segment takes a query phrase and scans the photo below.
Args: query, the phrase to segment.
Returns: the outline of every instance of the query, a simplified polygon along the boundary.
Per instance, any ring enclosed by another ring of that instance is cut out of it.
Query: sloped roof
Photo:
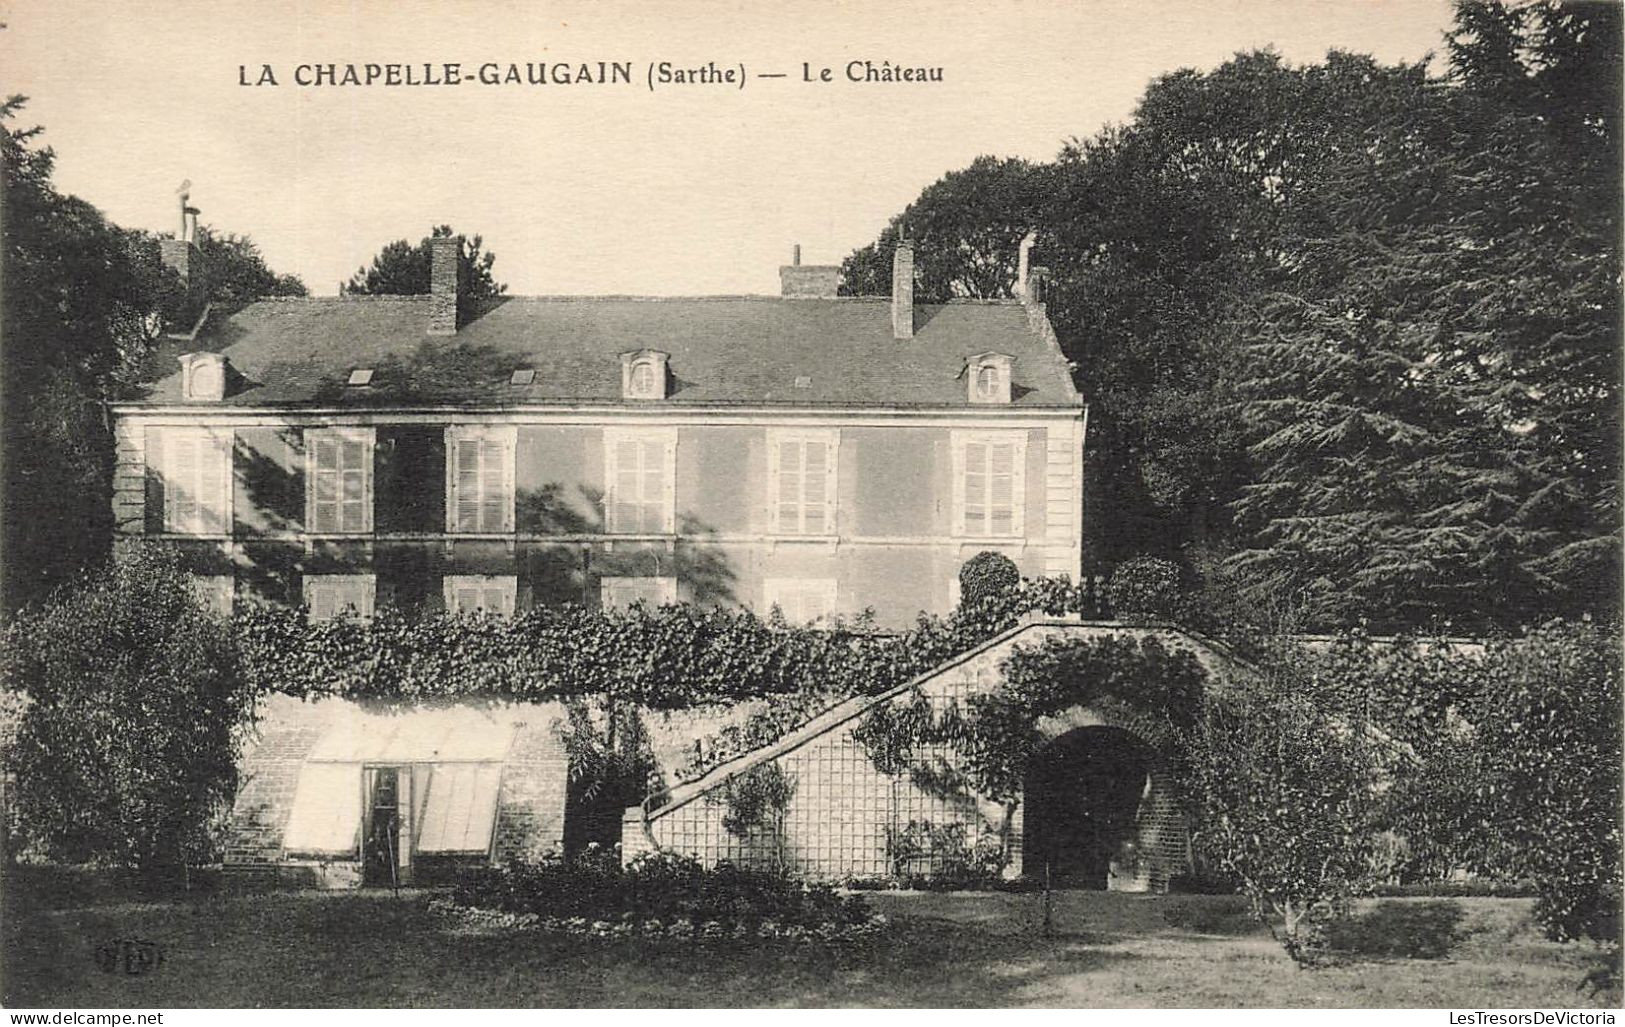
[[[649,298],[609,297],[507,298],[490,302],[453,336],[428,336],[428,296],[271,299],[257,302],[227,317],[212,318],[187,349],[224,352],[239,379],[224,402],[227,406],[396,406],[408,403],[503,405],[621,401],[621,354],[646,348],[667,353],[673,382],[668,405],[969,407],[962,371],[967,357],[991,351],[1012,355],[1012,407],[1079,407],[1069,368],[1043,318],[1016,302],[960,302],[917,306],[915,338],[893,339],[888,299],[787,299],[776,297]],[[166,404],[181,401],[181,375],[171,362],[137,404]],[[373,385],[358,389],[344,386],[352,368],[373,367]],[[510,385],[510,372],[526,366],[537,370],[532,385]]]

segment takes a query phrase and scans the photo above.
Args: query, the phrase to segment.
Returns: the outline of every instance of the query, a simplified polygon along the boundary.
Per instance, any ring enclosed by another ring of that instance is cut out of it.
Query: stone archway
[[[1170,878],[1189,869],[1188,833],[1173,774],[1158,744],[1158,733],[1132,716],[1110,716],[1091,709],[1076,708],[1040,721],[1039,728],[1050,741],[1031,762],[1026,773],[1019,815],[1019,864],[1011,869],[1030,878],[1042,879],[1047,862],[1057,886],[1128,891],[1165,891]]]

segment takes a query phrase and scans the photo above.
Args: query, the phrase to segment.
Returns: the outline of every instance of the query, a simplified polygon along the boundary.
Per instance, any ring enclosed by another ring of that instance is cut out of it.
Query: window
[[[192,582],[194,591],[200,603],[211,612],[220,616],[230,616],[234,602],[235,581],[233,575],[193,575]]]
[[[984,353],[968,358],[967,363],[970,402],[1006,404],[1011,400],[1010,374],[1012,358],[1007,355],[995,353]]]
[[[837,431],[770,431],[768,436],[769,458],[769,505],[771,530],[778,534],[803,535],[833,535],[836,531],[837,472],[839,436]]]
[[[675,430],[638,431],[609,429],[605,433],[606,526],[609,532],[627,534],[671,534],[674,530],[674,480],[676,437]]]
[[[601,581],[601,603],[604,608],[626,608],[640,601],[652,609],[659,606],[676,602],[676,579],[672,577],[603,577]]]
[[[512,531],[514,514],[514,454],[516,431],[512,427],[463,427],[447,428],[447,528],[448,532],[491,533]]]
[[[164,526],[167,532],[193,534],[225,534],[230,527],[230,480],[232,433],[228,430],[217,432],[205,429],[180,429],[165,432],[163,438]]]
[[[372,574],[358,575],[307,575],[303,581],[304,601],[312,620],[325,620],[341,615],[367,618],[373,616],[375,597],[375,579]]]
[[[994,432],[984,433],[956,432],[953,439],[955,535],[975,537],[1018,537],[1024,534],[1024,482],[1026,436],[1024,432]]]
[[[309,430],[305,433],[306,453],[306,522],[308,530],[315,533],[367,533],[373,529],[373,464],[374,428],[336,428]]]
[[[444,582],[445,607],[448,611],[461,614],[485,612],[493,614],[512,615],[515,607],[516,577],[511,575],[460,575],[445,577]]]
[[[764,581],[764,600],[768,611],[777,606],[789,624],[811,624],[832,618],[836,612],[837,587],[834,579],[770,579]]]
[[[179,357],[183,372],[183,396],[189,400],[217,401],[224,398],[226,381],[226,368],[224,357],[217,353],[189,353]]]
[[[661,399],[666,398],[668,354],[651,350],[643,350],[621,354],[623,373],[623,398],[634,399]]]

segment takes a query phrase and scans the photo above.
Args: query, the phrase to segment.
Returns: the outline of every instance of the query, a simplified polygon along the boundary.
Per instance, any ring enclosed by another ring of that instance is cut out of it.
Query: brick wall
[[[562,852],[568,771],[567,756],[552,727],[555,714],[548,716],[549,707],[530,707],[533,712],[518,729],[502,777],[494,853],[498,861],[514,858],[535,859],[549,852]]]

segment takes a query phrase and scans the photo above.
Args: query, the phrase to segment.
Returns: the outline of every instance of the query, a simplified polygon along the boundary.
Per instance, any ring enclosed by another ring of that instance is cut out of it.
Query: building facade
[[[208,310],[188,335],[173,338],[177,368],[139,399],[115,405],[115,520],[120,539],[165,539],[186,551],[202,594],[223,610],[245,595],[306,606],[315,618],[383,609],[511,613],[540,605],[686,602],[741,605],[806,624],[871,611],[882,628],[955,606],[959,566],[981,550],[1005,552],[1026,575],[1079,575],[1085,411],[1040,299],[1041,275],[1023,273],[1021,301],[915,303],[912,249],[898,246],[890,298],[837,297],[838,268],[794,263],[781,269],[781,296],[686,298],[504,298],[476,303],[457,295],[457,240],[434,239],[429,295],[272,299],[226,314]],[[409,837],[411,766],[433,760],[436,748],[378,746],[351,723],[345,753],[283,711],[248,758],[280,760],[282,784],[242,809],[241,861],[271,865],[299,856],[300,807],[322,780],[355,779],[357,845],[370,836],[371,810],[390,808]],[[198,263],[185,239],[165,244],[165,258],[183,275]],[[526,852],[562,833],[532,812]],[[562,774],[562,761],[537,758],[526,764]],[[343,855],[332,849],[302,853],[325,862]],[[395,793],[394,807],[374,802],[378,788]],[[350,799],[331,832],[346,833]],[[504,829],[492,816],[490,853]]]

